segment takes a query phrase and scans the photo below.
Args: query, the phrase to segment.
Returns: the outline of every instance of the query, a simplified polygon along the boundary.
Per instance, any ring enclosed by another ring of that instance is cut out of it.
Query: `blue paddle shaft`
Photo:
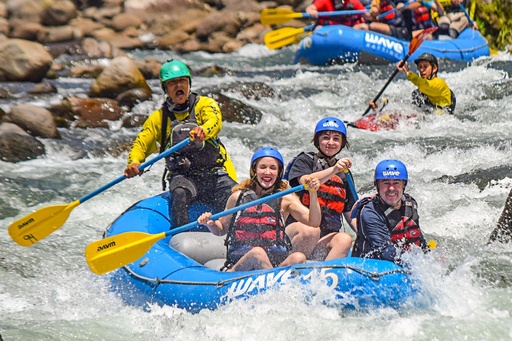
[[[472,28],[474,25],[474,23],[470,16],[465,7],[462,3],[459,3],[459,6],[460,8],[464,13],[466,17],[467,18],[470,25]]]
[[[350,172],[347,172],[346,175],[346,177],[349,188],[353,195],[356,202],[359,199],[358,196],[353,180],[352,176]]]
[[[269,201],[278,198],[282,197],[291,193],[297,192],[305,189],[305,185],[298,185],[300,186],[293,187],[286,190],[269,195],[245,204],[240,205],[212,215],[209,220],[216,220],[220,218],[237,212]],[[196,227],[200,225],[197,220],[182,226],[171,230],[166,232],[165,236],[173,235],[189,230]]]
[[[318,17],[332,17],[350,15],[364,14],[368,12],[367,10],[343,10],[339,11],[325,12],[320,12],[318,13]],[[314,18],[308,13],[303,13],[301,18]]]
[[[179,150],[192,141],[188,138],[177,144],[148,161],[140,165],[138,168],[141,171],[163,158]],[[82,203],[90,199],[100,193],[117,184],[126,179],[125,174],[88,194],[79,199],[79,202]]]

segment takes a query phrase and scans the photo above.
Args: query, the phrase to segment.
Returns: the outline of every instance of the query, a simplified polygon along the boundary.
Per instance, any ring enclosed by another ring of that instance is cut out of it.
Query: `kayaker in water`
[[[211,212],[204,213],[197,219],[198,223],[207,226],[211,232],[217,235],[226,235],[227,255],[226,268],[230,271],[246,271],[258,269],[267,269],[277,266],[283,266],[306,262],[306,256],[300,252],[290,252],[291,247],[290,242],[285,233],[284,221],[291,215],[300,222],[313,226],[319,226],[321,219],[321,212],[316,192],[320,185],[320,181],[314,177],[309,177],[305,179],[311,199],[311,204],[309,209],[303,205],[295,194],[289,194],[281,198],[272,200],[267,203],[252,207],[234,214],[226,216],[214,221],[210,220]],[[282,179],[284,164],[282,156],[276,149],[269,147],[264,147],[257,150],[251,158],[250,178],[233,188],[233,193],[229,198],[225,210],[289,188],[288,183]]]
[[[429,53],[422,53],[415,61],[419,74],[411,72],[407,63],[397,63],[397,69],[405,74],[408,80],[419,88],[412,93],[412,100],[415,105],[430,112],[439,114],[448,113],[453,114],[456,106],[456,99],[454,94],[445,81],[437,76],[438,68],[438,62],[436,57]]]
[[[166,97],[162,107],[151,114],[145,122],[140,133],[136,137],[128,157],[128,165],[124,172],[125,176],[129,178],[141,174],[138,167],[149,155],[156,151],[162,152],[190,136],[194,141],[175,153],[166,158],[166,172],[162,181],[165,190],[167,180],[172,197],[172,222],[174,227],[189,223],[188,207],[192,200],[199,198],[219,211],[223,209],[228,198],[231,194],[231,189],[236,183],[236,173],[233,165],[224,147],[218,137],[222,127],[222,114],[217,103],[214,99],[191,92],[191,75],[190,70],[186,64],[178,60],[170,60],[163,64],[160,71],[160,81]]]
[[[419,247],[425,252],[430,251],[420,228],[417,202],[409,195],[405,191],[408,180],[408,174],[405,164],[398,160],[383,160],[376,165],[374,177],[374,184],[377,190],[377,195],[361,199],[354,208],[352,215],[357,225],[357,237],[353,249],[352,256],[357,257],[379,259],[391,261],[401,265],[401,255],[415,245]]]
[[[352,193],[347,183],[347,175],[343,172],[353,165],[349,158],[336,159],[342,149],[348,146],[346,127],[342,121],[335,117],[328,117],[320,120],[316,125],[312,141],[317,150],[316,152],[300,153],[287,167],[287,177],[291,186],[297,186],[310,177],[317,177],[322,183],[318,191],[319,200],[322,211],[322,219],[319,229],[316,225],[312,226],[298,222],[292,217],[288,218],[286,231],[291,240],[294,251],[299,251],[305,254],[308,259],[321,260],[327,260],[346,257],[352,245],[352,236],[345,232],[339,232],[343,224],[343,215],[348,223],[350,228],[355,231],[355,227],[351,226],[350,212],[355,201],[356,194]],[[307,191],[299,192],[300,201],[306,206],[310,205],[310,197]]]
[[[365,11],[366,9],[364,5],[358,0],[314,0],[313,3],[306,8],[306,12],[314,18],[318,18],[318,12],[328,12],[350,10],[358,10]],[[319,27],[322,25],[338,25],[353,26],[364,22],[363,14],[357,14],[355,15],[345,15],[333,17],[319,18],[317,22]]]

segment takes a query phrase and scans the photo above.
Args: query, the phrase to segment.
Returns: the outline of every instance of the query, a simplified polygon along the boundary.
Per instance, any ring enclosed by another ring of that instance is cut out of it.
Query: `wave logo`
[[[400,172],[398,171],[384,171],[382,172],[383,176],[387,177],[389,176],[393,176],[397,177],[400,176]]]
[[[403,47],[401,44],[389,39],[375,34],[369,33],[367,33],[364,38],[366,43],[372,44],[376,45],[378,49],[382,49],[382,48],[386,49],[391,50],[396,53],[402,54],[403,52]]]
[[[326,122],[322,124],[322,127],[328,127],[339,128],[339,124],[334,121],[329,120],[329,121]]]
[[[260,292],[272,287],[279,283],[285,283],[300,274],[290,269],[282,270],[276,273],[271,272],[266,274],[259,275],[255,277],[251,277],[233,282],[227,293],[227,298],[232,299],[247,294]],[[324,268],[322,269],[313,269],[312,271],[301,274],[302,280],[309,281],[315,278],[325,281],[330,288],[335,288],[339,285],[339,280],[337,275],[329,269]]]

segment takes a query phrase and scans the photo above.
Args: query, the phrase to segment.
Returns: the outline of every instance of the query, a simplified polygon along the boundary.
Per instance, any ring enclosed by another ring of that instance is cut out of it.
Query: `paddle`
[[[400,66],[402,66],[417,49],[426,38],[430,34],[437,30],[437,27],[433,27],[422,30],[416,37],[414,37],[411,41],[409,45],[409,50],[407,56],[400,62]],[[373,100],[373,102],[376,102],[399,71],[396,67],[395,70],[383,87],[376,96]],[[362,116],[366,116],[372,108],[369,104],[368,107]]]
[[[469,23],[470,27],[474,27],[475,25],[473,21],[470,16],[465,7],[462,3],[459,3],[459,6],[461,10],[462,10],[466,17]]]
[[[75,201],[69,204],[64,204],[48,206],[40,209],[22,218],[17,220],[10,225],[8,229],[10,235],[13,240],[20,245],[25,246],[32,246],[58,229],[65,223],[69,215],[74,208],[102,192],[126,179],[124,175],[103,186]],[[140,165],[138,169],[141,171],[150,165],[163,158],[179,150],[191,142],[191,138],[188,138],[179,143],[150,160]]]
[[[271,8],[269,9],[264,9],[260,14],[260,20],[261,24],[266,25],[272,25],[283,24],[291,20],[301,18],[314,18],[311,14],[307,13],[294,12],[294,11],[289,9],[283,8]],[[323,12],[318,12],[318,17],[334,17],[339,16],[352,15],[363,14],[369,12],[366,10],[339,10],[341,11]]]
[[[357,201],[359,199],[357,193],[353,180],[351,173],[349,173],[348,169],[345,169],[344,172],[346,173],[346,177],[348,185],[350,190],[353,194],[354,196],[354,200]]]
[[[278,49],[291,44],[295,43],[297,40],[297,36],[306,32],[312,31],[316,25],[313,24],[308,26],[300,28],[295,28],[287,27],[275,30],[268,33],[264,36],[264,41],[266,46],[271,49]]]
[[[85,252],[86,260],[91,271],[97,274],[104,274],[125,265],[132,263],[143,256],[152,246],[156,242],[162,239],[191,229],[201,225],[196,221],[168,231],[155,234],[150,234],[142,232],[127,232],[90,243],[87,247]],[[211,216],[210,220],[216,220],[220,218],[259,204],[278,198],[282,197],[288,194],[300,191],[305,189],[306,185],[300,185],[277,193],[229,209]]]

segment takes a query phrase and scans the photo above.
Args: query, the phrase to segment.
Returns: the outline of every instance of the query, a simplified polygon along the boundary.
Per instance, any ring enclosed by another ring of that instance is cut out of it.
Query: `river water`
[[[414,274],[423,281],[425,304],[365,311],[342,311],[320,303],[331,294],[318,287],[318,299],[306,302],[300,288],[291,286],[244,301],[194,315],[172,307],[149,306],[146,310],[126,305],[109,290],[108,275],[98,276],[89,271],[84,258],[84,250],[87,244],[100,238],[105,227],[134,202],[159,193],[163,162],[158,162],[142,177],[124,181],[75,208],[63,227],[44,240],[29,248],[17,246],[6,232],[0,234],[0,333],[4,340],[183,340],[199,339],[222,340],[365,340],[388,339],[443,340],[512,340],[512,245],[487,244],[488,237],[496,224],[511,186],[512,124],[512,56],[498,55],[469,64],[442,62],[440,74],[456,93],[458,101],[456,115],[420,118],[412,124],[401,124],[396,130],[372,132],[348,128],[349,148],[340,155],[352,158],[355,183],[360,196],[372,192],[372,171],[377,162],[385,158],[399,158],[408,165],[410,179],[407,190],[419,203],[422,228],[429,239],[434,239],[438,245],[433,255],[412,261]],[[230,75],[208,78],[194,77],[193,87],[254,82],[265,82],[279,94],[273,98],[245,100],[236,90],[231,95],[260,109],[264,113],[261,122],[254,126],[225,122],[221,137],[235,163],[240,179],[247,178],[250,156],[261,145],[277,146],[288,160],[302,150],[313,150],[310,141],[315,123],[323,116],[334,115],[348,121],[357,120],[394,70],[394,66],[346,66],[316,67],[290,64],[294,48],[271,51],[262,46],[250,45],[230,55],[189,54],[185,59],[194,69],[215,64],[234,70]],[[0,162],[0,224],[6,228],[16,219],[47,205],[70,203],[122,175],[127,154],[120,147],[134,138],[138,130],[113,126],[112,130],[61,130],[64,141],[43,141],[48,152],[44,158],[15,164]],[[412,112],[408,97],[414,86],[399,75],[382,96],[389,99],[388,112]],[[57,101],[66,94],[79,95],[88,91],[89,80],[60,79],[55,82],[60,94],[39,103]],[[154,99],[133,109],[136,114],[148,114],[160,104],[162,97],[157,80],[149,83],[155,91]],[[155,51],[140,51],[131,55],[137,59],[152,54],[164,60],[177,55]],[[6,111],[20,99],[0,103]]]

